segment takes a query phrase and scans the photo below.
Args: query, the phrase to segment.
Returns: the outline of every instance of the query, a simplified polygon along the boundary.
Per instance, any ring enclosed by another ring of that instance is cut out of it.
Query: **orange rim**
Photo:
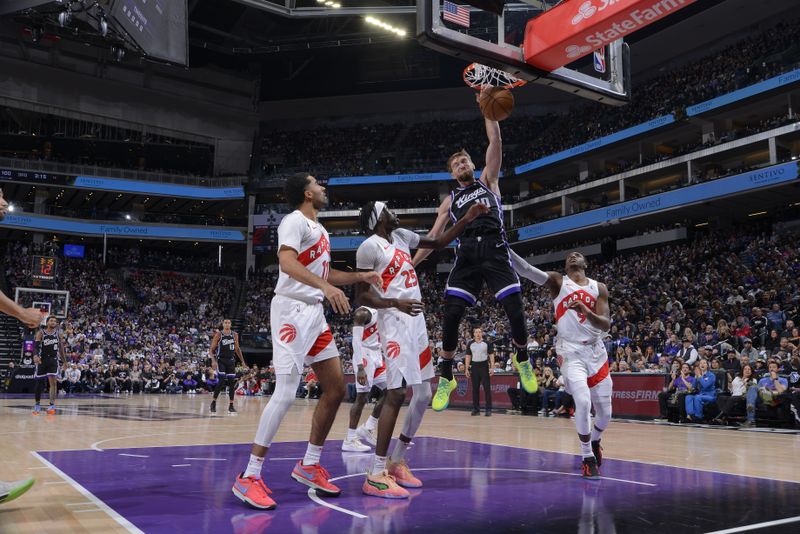
[[[508,89],[519,87],[525,85],[527,81],[515,77],[505,71],[477,63],[472,63],[465,68],[462,77],[466,85],[477,90],[481,90],[488,87],[502,87]]]

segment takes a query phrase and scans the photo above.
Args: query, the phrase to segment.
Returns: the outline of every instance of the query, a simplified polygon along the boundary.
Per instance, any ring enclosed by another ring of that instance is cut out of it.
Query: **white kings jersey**
[[[420,239],[419,235],[411,231],[401,228],[392,232],[392,243],[377,235],[372,235],[359,246],[356,256],[357,269],[373,270],[381,275],[382,281],[380,294],[384,298],[417,299],[421,301],[421,294],[417,277],[412,261],[410,250],[417,247]]]
[[[298,261],[315,275],[327,280],[330,267],[330,245],[328,233],[322,225],[305,217],[298,209],[284,217],[278,228],[278,247],[287,246],[298,252]],[[275,294],[298,300],[309,304],[313,304],[322,302],[324,295],[322,291],[302,283],[292,278],[280,269]]]
[[[598,282],[592,279],[588,279],[588,284],[584,286],[578,285],[565,274],[562,279],[562,284],[558,295],[554,300],[555,313],[558,338],[569,343],[592,344],[601,339],[603,331],[591,325],[586,316],[568,307],[577,300],[583,301],[594,312],[596,308],[596,301],[599,295]]]

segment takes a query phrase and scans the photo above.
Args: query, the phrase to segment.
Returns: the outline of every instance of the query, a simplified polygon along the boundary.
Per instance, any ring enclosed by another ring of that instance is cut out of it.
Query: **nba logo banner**
[[[594,69],[599,73],[605,73],[606,69],[605,48],[601,48],[596,50],[595,50],[593,55],[594,59]]]

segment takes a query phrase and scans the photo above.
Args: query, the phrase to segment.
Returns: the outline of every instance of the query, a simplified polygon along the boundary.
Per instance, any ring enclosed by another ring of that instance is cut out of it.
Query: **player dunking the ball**
[[[356,377],[356,388],[357,396],[350,410],[349,426],[346,439],[342,442],[342,450],[348,452],[366,452],[376,444],[375,431],[385,398],[386,378],[386,368],[383,357],[380,338],[378,331],[378,315],[377,310],[363,306],[354,311],[354,324],[352,332],[353,364]],[[373,385],[379,388],[382,392],[381,396],[364,426],[358,426],[364,407],[369,397]],[[359,439],[363,439],[370,445],[364,445]]]
[[[543,272],[512,252],[512,260],[515,270],[522,276],[548,289],[554,304],[557,330],[556,350],[566,391],[573,396],[575,404],[574,420],[579,437],[582,457],[582,474],[585,479],[599,479],[599,468],[602,463],[601,435],[610,421],[612,410],[611,398],[613,385],[609,372],[607,352],[603,343],[603,333],[610,329],[608,290],[604,284],[586,277],[585,271],[587,266],[584,256],[577,252],[572,252],[567,256],[565,264],[566,276],[556,272]],[[592,427],[591,409],[593,405],[595,412],[594,426]]]
[[[412,474],[405,460],[406,451],[420,425],[432,393],[428,381],[435,376],[417,276],[409,250],[416,248],[443,248],[460,235],[464,228],[477,217],[488,212],[488,208],[482,204],[473,205],[456,224],[435,239],[424,237],[400,227],[398,217],[381,202],[369,202],[362,208],[360,222],[365,233],[370,236],[359,247],[356,254],[357,268],[362,271],[377,271],[381,277],[378,291],[362,281],[356,287],[358,303],[378,309],[378,331],[385,356],[387,369],[386,399],[379,419],[377,441],[373,465],[362,487],[364,494],[383,498],[400,499],[410,497],[406,487],[419,488],[423,483]],[[411,387],[413,393],[402,432],[389,460],[388,451],[398,414],[406,395],[406,386]]]
[[[60,370],[59,361],[66,367],[66,359],[63,338],[57,317],[49,316],[46,321],[45,328],[38,331],[35,338],[39,354],[33,358],[36,365],[34,376],[36,380],[35,390],[35,406],[32,415],[40,415],[41,411],[40,403],[42,391],[44,387],[44,380],[46,377],[49,387],[49,406],[46,413],[53,416],[56,412],[55,403],[57,392],[57,380]]]
[[[459,241],[454,265],[447,281],[443,319],[441,379],[431,407],[438,412],[448,407],[450,394],[458,385],[453,377],[453,359],[458,340],[458,330],[467,306],[474,305],[485,282],[503,307],[509,320],[515,352],[513,362],[519,373],[522,386],[528,393],[534,393],[539,389],[527,352],[527,332],[519,279],[511,265],[509,255],[510,248],[506,239],[499,185],[499,176],[502,160],[502,140],[498,122],[484,119],[489,143],[485,158],[485,166],[479,179],[475,177],[475,166],[469,154],[463,149],[451,155],[447,162],[447,168],[459,186],[440,205],[437,218],[429,234],[432,238],[440,234],[450,218],[454,223],[463,219],[473,205],[485,205],[489,212],[469,223]],[[417,266],[431,252],[419,250],[413,260]]]
[[[309,365],[317,376],[323,392],[314,410],[309,441],[304,458],[296,464],[291,474],[292,478],[326,496],[338,496],[341,490],[329,481],[330,475],[320,464],[322,449],[345,393],[345,385],[339,353],[324,315],[323,300],[328,300],[335,313],[346,314],[350,312],[350,304],[345,294],[335,286],[352,285],[357,283],[378,284],[381,278],[374,272],[350,273],[331,269],[329,234],[317,219],[317,213],[329,203],[324,188],[309,173],[299,173],[287,178],[284,190],[287,203],[296,210],[284,217],[278,228],[279,276],[271,303],[270,317],[276,385],[272,396],[262,413],[246,470],[236,478],[232,491],[240,499],[258,509],[272,509],[277,507],[260,475],[264,459],[284,417],[294,400],[305,365]]]
[[[236,414],[234,403],[234,398],[236,386],[236,357],[243,367],[247,367],[239,343],[238,333],[231,330],[231,320],[225,319],[222,324],[222,331],[216,331],[210,345],[209,354],[212,361],[212,367],[217,374],[218,382],[215,388],[210,408],[210,413],[216,414],[216,401],[227,383],[229,399],[228,413]]]

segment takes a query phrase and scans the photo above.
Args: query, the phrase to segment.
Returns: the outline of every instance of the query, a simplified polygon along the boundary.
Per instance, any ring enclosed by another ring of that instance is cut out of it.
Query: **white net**
[[[505,71],[474,62],[465,69],[463,77],[466,84],[473,88],[500,87],[510,88],[522,85],[526,82],[515,77]]]

